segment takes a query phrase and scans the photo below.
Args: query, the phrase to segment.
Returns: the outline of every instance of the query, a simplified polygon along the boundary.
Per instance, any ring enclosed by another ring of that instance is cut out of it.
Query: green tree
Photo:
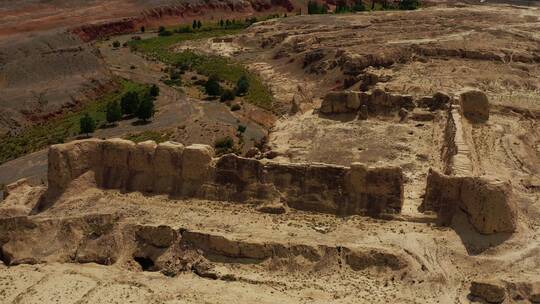
[[[121,108],[122,114],[126,115],[130,115],[135,114],[136,111],[139,105],[139,97],[137,93],[132,91],[128,92],[122,97],[121,102]]]
[[[150,87],[149,92],[150,96],[154,97],[154,98],[158,96],[159,96],[160,90],[158,86],[154,84]]]
[[[237,96],[241,96],[247,94],[247,93],[249,89],[249,81],[248,79],[245,75],[241,77],[240,78],[237,82],[235,90]]]
[[[118,102],[116,101],[112,101],[108,103],[107,102],[106,111],[106,119],[108,123],[112,124],[120,120],[122,116],[122,110]]]
[[[193,20],[192,27],[193,29],[197,29],[197,20]]]
[[[365,11],[366,9],[366,8],[362,0],[357,0],[353,6],[352,9],[354,11]]]
[[[140,33],[145,33],[145,26],[141,26],[140,30],[142,32]]]
[[[96,123],[94,119],[87,113],[86,112],[84,116],[80,118],[80,134],[85,134],[89,137],[89,134],[94,132],[96,128]]]
[[[150,95],[146,95],[142,100],[139,105],[136,111],[136,116],[141,120],[146,122],[149,119],[154,115],[155,111],[154,100]]]
[[[224,22],[222,18],[219,23],[220,27],[223,27],[224,26]]]
[[[222,89],[219,83],[219,79],[215,75],[211,75],[213,76],[210,76],[205,84],[205,89],[206,93],[210,96],[219,96],[221,93]]]
[[[159,26],[158,31],[158,33],[161,33],[165,31],[166,30],[164,26]]]
[[[199,30],[202,26],[202,24],[200,20],[198,21],[197,22],[197,27]]]

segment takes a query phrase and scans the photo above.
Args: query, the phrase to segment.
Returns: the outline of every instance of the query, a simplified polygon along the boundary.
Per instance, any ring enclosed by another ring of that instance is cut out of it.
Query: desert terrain
[[[0,303],[540,303],[540,5],[537,1],[423,2],[415,10],[401,9],[400,2],[364,2],[362,12],[349,10],[358,2],[318,2],[329,11],[325,14],[307,14],[313,3],[294,1],[28,1],[0,3],[0,201]],[[144,99],[156,87],[150,119],[128,114],[109,124],[109,106],[133,92]],[[96,127],[88,133],[83,130],[83,118],[90,113]],[[219,94],[210,93],[212,78],[220,90]]]

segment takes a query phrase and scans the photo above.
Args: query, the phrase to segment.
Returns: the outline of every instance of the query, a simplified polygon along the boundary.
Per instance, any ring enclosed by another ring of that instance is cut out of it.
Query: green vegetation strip
[[[63,143],[66,139],[80,134],[80,119],[86,112],[95,120],[98,127],[106,122],[106,106],[109,101],[118,100],[128,91],[135,91],[142,95],[148,88],[148,86],[121,79],[117,90],[106,94],[102,97],[93,102],[89,102],[76,111],[65,114],[59,117],[43,123],[28,128],[15,135],[8,135],[0,136],[0,164],[27,154],[41,150],[49,145]]]
[[[250,87],[244,99],[248,102],[268,110],[272,110],[272,105],[273,99],[270,91],[255,74],[250,72],[240,64],[233,61],[227,58],[213,55],[206,55],[189,51],[175,52],[171,49],[174,45],[185,41],[194,40],[205,39],[239,33],[244,29],[247,23],[241,23],[228,28],[212,25],[206,25],[201,29],[185,32],[185,27],[172,31],[169,36],[160,36],[148,39],[140,40],[133,40],[129,42],[129,46],[133,49],[165,63],[177,66],[186,66],[200,74],[208,76],[214,75],[221,79],[235,84],[239,78],[244,75],[249,79]]]

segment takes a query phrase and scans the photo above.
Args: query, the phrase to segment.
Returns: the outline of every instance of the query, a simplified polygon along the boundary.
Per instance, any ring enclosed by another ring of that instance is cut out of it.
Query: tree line
[[[146,90],[141,94],[134,91],[128,91],[121,97],[120,102],[117,100],[112,100],[106,104],[106,120],[109,125],[115,125],[119,120],[135,117],[145,123],[155,115],[155,101],[160,92],[159,88],[154,83],[150,88]],[[85,113],[80,119],[80,134],[86,134],[87,136],[95,131],[96,127],[96,120],[87,113]]]

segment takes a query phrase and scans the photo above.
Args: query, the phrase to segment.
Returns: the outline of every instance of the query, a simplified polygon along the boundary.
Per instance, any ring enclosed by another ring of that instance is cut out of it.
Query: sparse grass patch
[[[218,56],[201,54],[190,51],[175,52],[171,50],[171,46],[184,41],[210,38],[239,33],[245,28],[244,22],[233,27],[226,28],[205,25],[202,29],[190,32],[179,30],[175,30],[173,35],[156,37],[137,41],[130,41],[129,44],[132,49],[143,53],[158,60],[176,67],[186,66],[190,69],[198,73],[206,76],[215,75],[220,79],[228,82],[235,83],[244,75],[249,81],[249,88],[245,97],[245,101],[253,104],[265,109],[271,110],[272,106],[273,100],[270,90],[265,86],[258,76],[248,71],[246,68],[230,59]]]
[[[89,102],[73,112],[67,113],[51,120],[34,126],[29,127],[14,135],[6,135],[0,136],[0,142],[3,142],[0,146],[0,164],[19,157],[29,153],[35,152],[53,144],[63,143],[66,139],[80,134],[80,120],[87,112],[96,122],[98,127],[106,122],[106,106],[108,102],[115,100],[119,100],[126,92],[130,91],[143,92],[148,89],[146,85],[139,84],[126,80],[120,79],[118,89],[105,95],[93,102]]]
[[[170,134],[164,131],[160,131],[148,130],[149,131],[145,131],[137,133],[131,133],[124,137],[124,139],[130,140],[136,143],[152,140],[156,142],[157,143],[161,143],[170,140]]]

